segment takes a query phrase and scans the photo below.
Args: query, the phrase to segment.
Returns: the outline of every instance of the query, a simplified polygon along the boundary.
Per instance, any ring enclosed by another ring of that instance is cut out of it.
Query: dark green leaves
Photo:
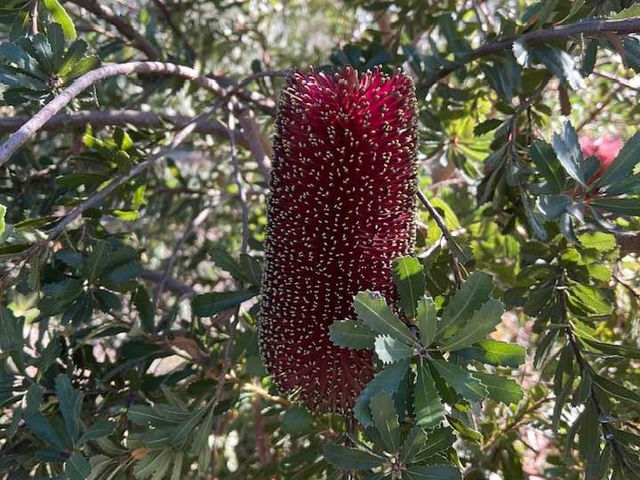
[[[192,307],[194,315],[201,317],[211,316],[228,309],[239,307],[244,302],[256,296],[258,292],[250,290],[245,291],[231,292],[213,292],[194,296],[192,303]]]
[[[443,360],[431,360],[438,373],[461,395],[468,400],[475,402],[481,401],[488,396],[488,391],[482,383],[472,376],[471,372],[459,366]]]
[[[324,456],[327,461],[334,466],[342,470],[348,471],[353,470],[368,470],[382,465],[386,462],[386,458],[362,450],[346,447],[331,443],[324,445],[323,452]]]
[[[630,138],[626,143],[614,161],[596,182],[596,186],[601,186],[606,188],[624,180],[631,174],[635,167],[640,161],[640,131]]]
[[[354,307],[359,319],[369,326],[371,330],[384,335],[388,335],[392,337],[410,344],[416,339],[405,324],[396,315],[387,304],[384,298],[368,291],[357,293],[354,299]]]
[[[422,427],[431,428],[440,424],[444,418],[444,414],[443,407],[427,362],[422,359],[418,362],[418,371],[415,389],[415,408],[416,424]]]
[[[457,350],[471,345],[483,339],[494,330],[496,326],[500,323],[503,310],[502,304],[498,300],[492,299],[483,304],[472,316],[467,325],[460,329],[451,337],[444,341],[441,348],[444,350]]]
[[[371,399],[370,404],[374,425],[378,432],[386,450],[395,454],[399,449],[400,445],[400,434],[398,418],[395,408],[392,396],[387,392],[383,390],[374,395]]]
[[[562,136],[557,133],[553,134],[553,148],[562,166],[569,175],[581,185],[585,185],[585,178],[583,157],[581,148],[575,130],[569,121],[564,124],[564,133]]]
[[[409,358],[413,355],[414,349],[401,340],[398,340],[388,335],[379,335],[375,341],[375,352],[383,363],[390,363]]]
[[[456,354],[460,355],[466,358],[476,360],[486,364],[516,368],[525,362],[526,349],[519,345],[489,339],[485,339],[461,350],[456,351]]]
[[[482,272],[473,272],[457,293],[451,298],[448,304],[445,308],[440,322],[438,328],[438,334],[443,333],[445,337],[453,334],[460,329],[463,322],[470,317],[472,313],[488,300],[489,296],[493,289],[493,285],[491,276]]]
[[[61,374],[56,377],[56,392],[58,397],[59,407],[65,422],[65,429],[70,439],[74,442],[78,439],[80,430],[80,413],[82,406],[83,394],[73,389],[70,379],[65,375]]]

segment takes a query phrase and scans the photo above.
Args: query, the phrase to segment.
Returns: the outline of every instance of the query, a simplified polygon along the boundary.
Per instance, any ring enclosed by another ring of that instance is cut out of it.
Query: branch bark
[[[140,128],[156,129],[170,126],[182,128],[193,120],[189,117],[181,116],[160,115],[152,112],[145,112],[133,110],[118,110],[114,111],[82,111],[66,114],[61,113],[54,116],[43,125],[41,130],[50,131],[68,130],[85,127],[90,124],[95,127],[116,126],[125,126],[130,125]],[[228,140],[229,136],[226,126],[215,120],[208,121],[200,120],[195,123],[195,132],[204,135],[211,135],[217,138]],[[0,118],[0,133],[14,132],[29,120],[29,116],[18,116],[6,118]],[[242,132],[235,130],[236,142],[246,148],[250,148],[250,142],[245,139]]]
[[[93,0],[70,0],[70,3],[74,3],[114,26],[120,33],[133,42],[133,44],[151,60],[156,60],[161,58],[161,53],[151,42],[136,30],[122,17],[116,14],[107,6],[102,3],[100,4]]]
[[[170,63],[154,62],[131,62],[127,63],[107,65],[91,71],[81,76],[43,108],[17,131],[11,135],[7,141],[0,148],[0,166],[7,162],[16,150],[20,148],[31,137],[75,98],[92,85],[107,78],[120,75],[128,75],[136,73],[170,75],[181,77],[195,82],[218,96],[225,94],[225,90],[214,80],[199,74],[195,69]]]
[[[544,43],[569,37],[576,34],[595,35],[604,33],[629,34],[640,32],[640,18],[613,21],[603,20],[590,20],[572,24],[562,25],[553,28],[528,32],[518,36],[511,37],[501,40],[488,43],[477,49],[470,52],[462,61],[450,64],[435,72],[426,83],[427,90],[447,76],[467,64],[481,57],[491,55],[511,48],[515,42],[530,44]]]

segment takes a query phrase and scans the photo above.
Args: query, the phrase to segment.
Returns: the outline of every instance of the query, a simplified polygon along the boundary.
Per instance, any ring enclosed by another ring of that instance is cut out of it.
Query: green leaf
[[[301,434],[309,431],[312,426],[313,418],[309,411],[304,408],[298,406],[294,406],[286,411],[282,424],[283,428],[287,433],[296,434]]]
[[[377,393],[384,390],[388,393],[393,394],[397,391],[407,372],[408,368],[408,361],[401,361],[393,364],[377,373],[362,391],[356,402],[354,409],[354,415],[363,426],[366,427],[373,425],[373,421],[369,407],[371,398]]]
[[[214,315],[222,311],[238,307],[244,302],[256,296],[258,292],[250,290],[245,291],[229,292],[218,293],[220,292],[213,292],[194,296],[192,303],[193,314],[198,317],[205,317]]]
[[[450,448],[456,440],[456,437],[450,427],[439,427],[429,431],[427,434],[427,441],[424,446],[418,453],[415,458],[416,462],[421,462],[433,456],[434,455]]]
[[[405,464],[412,463],[419,451],[425,447],[427,439],[424,429],[414,425],[409,432],[402,446],[402,451],[401,458]]]
[[[376,353],[382,362],[386,364],[395,362],[409,358],[413,355],[414,349],[402,341],[394,338],[388,335],[380,335],[375,340],[375,349]]]
[[[66,40],[75,40],[77,36],[76,30],[72,20],[66,11],[59,2],[58,0],[44,0],[44,5],[50,12],[54,20],[62,26]]]
[[[615,198],[603,197],[605,198],[600,198],[589,201],[590,205],[619,215],[640,216],[640,197],[624,198]]]
[[[627,19],[636,18],[640,17],[640,3],[634,3],[634,4],[618,12],[613,12],[609,14],[608,19],[613,20],[622,20]]]
[[[42,413],[30,410],[29,408],[23,412],[23,418],[31,431],[38,437],[52,445],[61,451],[65,449],[64,442],[57,432]]]
[[[609,167],[593,185],[593,188],[612,185],[627,178],[633,171],[635,166],[640,160],[640,132],[636,132],[632,138],[628,140],[616,158]]]
[[[640,394],[634,391],[630,390],[599,375],[593,375],[593,382],[605,393],[605,397],[615,398],[622,402],[629,402],[635,405],[640,405]]]
[[[417,379],[415,387],[415,402],[414,409],[415,411],[416,425],[423,427],[430,428],[437,426],[441,423],[444,418],[444,413],[443,406],[436,388],[435,383],[425,359],[420,359],[417,368]]]
[[[554,132],[553,137],[553,148],[561,164],[567,173],[574,179],[582,185],[585,185],[585,177],[582,151],[575,130],[568,120],[564,125],[564,136],[560,136],[559,134]]]
[[[598,288],[591,286],[578,283],[573,283],[568,290],[568,303],[580,311],[583,315],[590,316],[602,316],[611,314],[613,310],[613,305],[602,294]]]
[[[424,284],[423,267],[419,260],[410,256],[406,256],[395,259],[393,263],[393,273],[400,299],[400,304],[404,313],[411,318],[416,317],[416,312],[418,300],[422,295],[424,291]]]
[[[353,349],[373,349],[376,335],[365,323],[358,320],[343,320],[334,322],[329,328],[330,334],[330,340],[335,344],[344,348]]]
[[[116,423],[109,421],[105,419],[98,419],[94,424],[89,427],[79,439],[78,443],[82,443],[91,440],[95,440],[101,438],[106,437],[110,435],[114,432],[116,427]]]
[[[149,333],[153,332],[155,327],[154,322],[153,304],[145,287],[139,284],[132,298],[132,301],[138,312],[141,324],[144,330]]]
[[[459,433],[462,438],[475,442],[481,445],[483,441],[483,435],[478,431],[468,426],[459,419],[454,417],[448,414],[446,417],[449,424]]]
[[[502,304],[498,300],[492,299],[482,305],[473,315],[466,326],[461,327],[455,334],[444,342],[440,348],[445,351],[456,350],[469,346],[483,339],[494,330],[496,326],[500,323],[502,314],[504,312]]]
[[[601,252],[611,252],[617,248],[617,242],[615,236],[611,234],[602,232],[589,232],[579,236],[580,244],[585,248],[591,248]]]
[[[427,466],[409,466],[403,473],[403,479],[412,480],[461,480],[461,473],[454,467],[447,465],[429,465]]]
[[[216,266],[229,273],[237,280],[241,281],[245,280],[243,274],[239,264],[231,255],[222,249],[218,248],[214,248],[210,250],[210,255],[212,259]]]
[[[488,391],[479,381],[472,376],[471,372],[461,367],[439,359],[434,359],[430,361],[435,367],[439,374],[461,395],[471,401],[476,402],[480,401],[488,396]]]
[[[437,325],[436,308],[432,299],[428,297],[424,297],[418,300],[417,313],[416,321],[420,332],[420,336],[422,344],[425,348],[429,347],[433,342],[435,340],[438,327]]]
[[[456,350],[455,353],[465,358],[479,361],[486,364],[516,368],[525,362],[526,351],[525,347],[515,344],[488,339],[483,340],[461,350]]]
[[[359,470],[368,470],[382,465],[387,462],[386,458],[368,452],[331,443],[323,445],[323,454],[325,458],[330,464],[339,469],[344,471]]]
[[[79,436],[80,428],[80,414],[84,395],[80,392],[73,389],[69,377],[63,374],[59,374],[56,378],[55,382],[59,405],[60,410],[65,422],[65,428],[70,439],[75,443]]]
[[[79,453],[73,453],[65,465],[65,477],[69,480],[86,480],[90,476],[92,468],[86,457]]]
[[[556,195],[543,195],[538,197],[537,204],[538,209],[543,215],[545,220],[550,221],[555,219],[562,214],[566,212],[567,207],[571,204],[571,199],[568,195],[562,194]]]
[[[369,291],[364,291],[357,294],[354,298],[354,307],[359,319],[368,325],[372,331],[385,335],[389,335],[410,345],[415,342],[415,338],[409,329],[388,306],[384,297],[379,296]]]
[[[392,397],[388,392],[380,391],[371,398],[370,405],[374,424],[377,429],[384,444],[385,450],[391,453],[397,453],[400,446],[400,434],[398,416],[394,406]]]
[[[584,82],[576,66],[572,56],[565,51],[558,48],[547,45],[526,46],[529,54],[535,57],[539,62],[543,64],[558,78],[565,81],[570,85],[572,89],[577,90],[584,86]]]
[[[445,308],[440,322],[438,328],[438,335],[443,333],[445,337],[453,335],[460,327],[463,321],[471,316],[474,311],[487,301],[493,289],[492,277],[485,273],[477,271],[471,274],[467,280],[451,299]]]
[[[263,274],[261,265],[259,260],[247,254],[240,254],[240,266],[243,277],[250,283],[258,288],[261,284]]]
[[[502,377],[496,375],[479,372],[474,372],[474,377],[481,381],[483,385],[487,388],[489,398],[507,405],[512,404],[518,404],[522,398],[524,393],[521,387],[514,380]]]

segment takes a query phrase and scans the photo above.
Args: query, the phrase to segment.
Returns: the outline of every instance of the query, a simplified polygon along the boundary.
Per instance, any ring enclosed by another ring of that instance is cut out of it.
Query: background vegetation
[[[640,7],[625,0],[332,1],[118,0],[4,0],[0,6],[0,402],[0,474],[1,478],[120,479],[240,478],[565,479],[640,479],[640,391],[638,228],[640,212],[639,133]],[[351,348],[375,348],[381,372],[362,394],[353,417],[312,414],[273,388],[259,357],[256,341],[271,137],[277,96],[288,70],[310,66],[329,69],[345,64],[364,69],[381,64],[387,69],[402,67],[414,78],[419,104],[420,222],[415,256],[398,260],[396,274],[406,326],[380,301],[358,295],[355,306],[367,304],[380,315],[359,315],[367,334],[354,337],[352,321],[332,326],[332,340]],[[607,171],[581,153],[578,138],[619,139],[625,146]]]

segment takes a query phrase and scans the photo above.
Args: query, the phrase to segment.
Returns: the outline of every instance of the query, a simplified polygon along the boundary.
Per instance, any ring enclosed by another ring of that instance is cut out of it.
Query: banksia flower
[[[621,139],[610,136],[605,136],[595,140],[590,135],[584,135],[579,138],[579,142],[585,159],[591,156],[596,156],[600,163],[600,167],[592,181],[601,176],[608,169],[615,159],[623,146],[623,142]]]
[[[282,390],[298,393],[308,407],[322,411],[347,412],[353,407],[355,400],[374,373],[371,350],[346,350],[331,343],[328,327],[335,321],[354,317],[353,296],[362,290],[378,291],[393,304],[397,295],[392,277],[392,260],[412,252],[414,238],[416,121],[414,88],[411,80],[399,71],[390,77],[377,69],[360,75],[350,67],[332,76],[323,73],[293,73],[280,97],[277,118],[266,244],[266,260],[259,339],[265,364]]]

